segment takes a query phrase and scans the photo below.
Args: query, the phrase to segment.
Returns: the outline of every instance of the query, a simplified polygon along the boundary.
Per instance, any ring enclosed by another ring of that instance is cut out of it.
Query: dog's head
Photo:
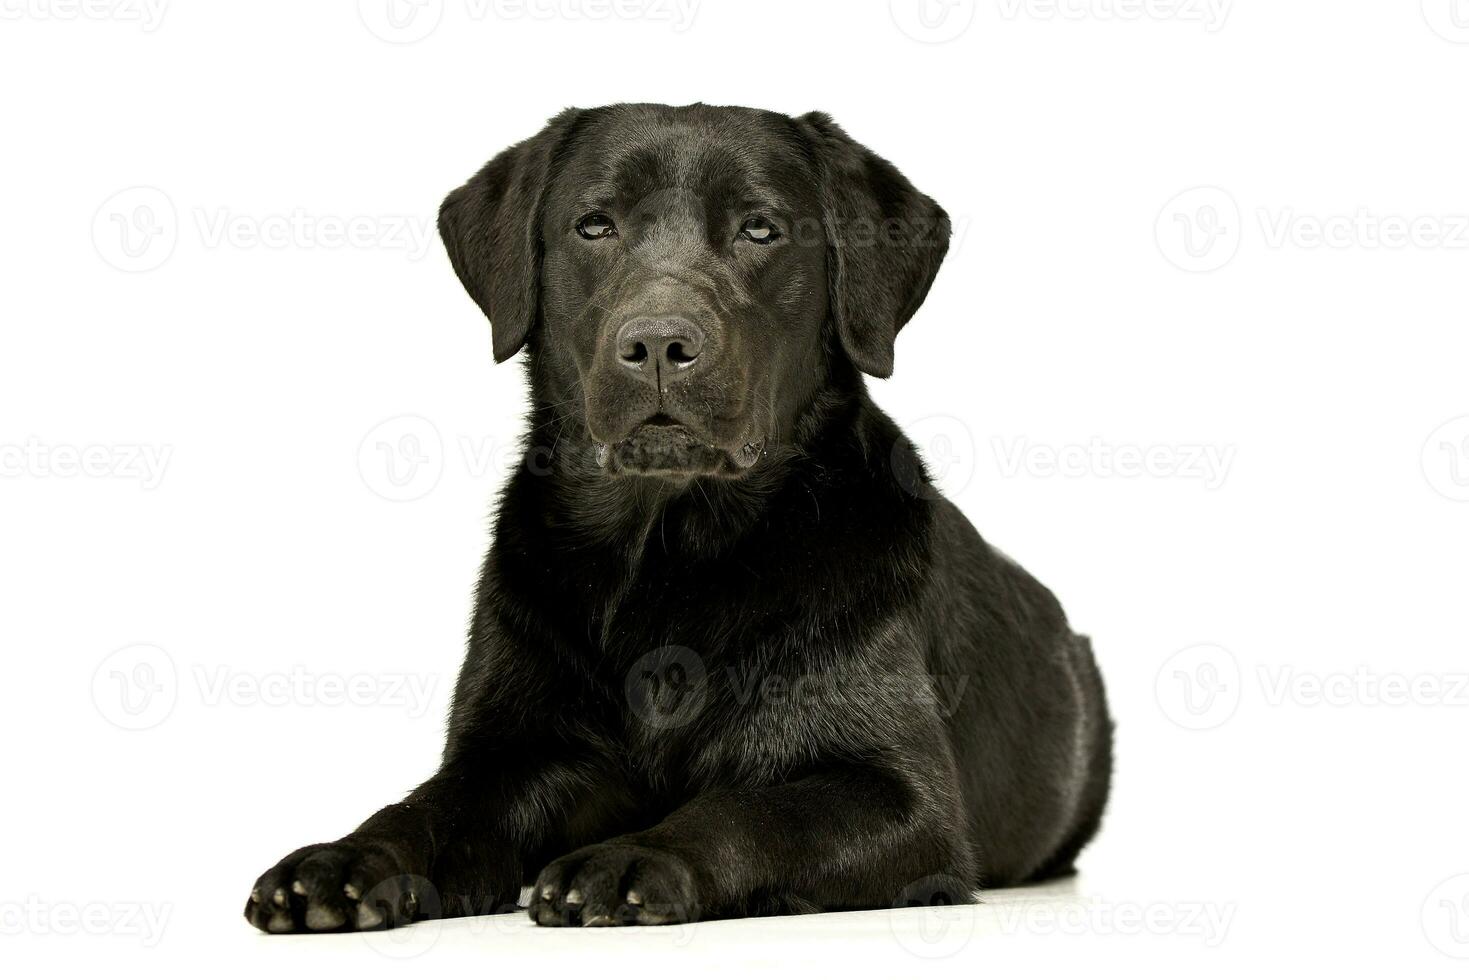
[[[836,372],[890,375],[895,337],[923,301],[948,246],[947,215],[887,162],[855,142],[823,113],[792,117],[758,110],[701,106],[622,105],[560,113],[537,135],[501,153],[443,202],[438,223],[455,271],[492,324],[494,357],[501,362],[528,345],[535,396],[589,444],[596,466],[609,475],[741,477],[760,463],[767,447],[791,441],[801,414]]]

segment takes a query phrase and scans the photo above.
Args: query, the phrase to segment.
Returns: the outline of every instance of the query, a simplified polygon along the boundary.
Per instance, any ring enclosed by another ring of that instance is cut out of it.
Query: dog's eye
[[[740,236],[751,241],[763,244],[768,243],[780,237],[780,232],[773,224],[763,217],[750,217],[741,225]]]
[[[599,212],[594,212],[581,218],[576,226],[577,234],[586,239],[598,239],[610,237],[616,234],[616,228],[611,218],[606,214]]]

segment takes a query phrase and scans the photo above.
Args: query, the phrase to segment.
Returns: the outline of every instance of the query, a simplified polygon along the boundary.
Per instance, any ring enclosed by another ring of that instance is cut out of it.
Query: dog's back
[[[968,830],[983,887],[997,887],[1069,873],[1076,855],[1098,829],[1110,786],[1112,725],[1099,672],[1088,639],[1072,632],[1054,595],[1014,561],[984,541],[954,504],[943,498],[934,502],[933,572],[925,602],[930,623],[928,664],[946,719],[970,821]]]

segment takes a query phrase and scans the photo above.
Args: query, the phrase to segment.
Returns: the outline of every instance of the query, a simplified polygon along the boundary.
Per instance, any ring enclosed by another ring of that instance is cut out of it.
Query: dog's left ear
[[[540,133],[498,154],[465,184],[449,194],[439,210],[438,228],[454,269],[465,289],[491,322],[494,360],[501,363],[519,351],[538,318],[542,246],[540,224],[543,195],[550,182],[555,155],[575,126],[580,110],[567,109],[549,121]]]
[[[918,191],[894,166],[852,139],[826,113],[812,112],[796,119],[815,153],[825,200],[823,220],[827,236],[830,307],[843,348],[855,366],[869,375],[885,379],[893,373],[895,337],[923,302],[946,253],[951,231],[948,216],[932,199]]]

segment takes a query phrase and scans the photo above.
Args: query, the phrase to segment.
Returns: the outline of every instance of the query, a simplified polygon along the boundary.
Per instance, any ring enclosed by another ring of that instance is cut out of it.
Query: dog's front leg
[[[513,908],[527,873],[526,860],[566,802],[566,787],[576,782],[577,766],[544,753],[532,763],[525,751],[467,752],[446,760],[438,773],[399,802],[381,809],[350,834],[334,842],[310,845],[292,852],[258,878],[245,908],[246,920],[266,932],[342,931],[387,928],[420,919],[490,913]]]
[[[975,877],[971,856],[955,848],[951,797],[911,769],[896,765],[836,765],[790,783],[761,787],[715,789],[698,796],[652,828],[577,850],[545,867],[536,883],[529,912],[542,926],[660,924],[734,915],[888,906],[902,899],[907,888],[938,877],[953,886],[949,902],[965,902]]]

